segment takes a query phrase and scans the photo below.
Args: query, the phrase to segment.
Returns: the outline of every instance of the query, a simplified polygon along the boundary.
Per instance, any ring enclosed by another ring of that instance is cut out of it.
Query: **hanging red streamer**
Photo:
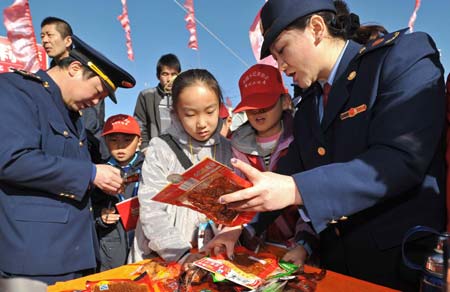
[[[415,21],[417,17],[417,13],[419,9],[421,4],[421,0],[416,0],[414,10],[409,20],[408,27],[409,27],[411,32],[413,32],[414,28]]]
[[[119,20],[125,32],[126,41],[127,53],[128,57],[132,62],[134,59],[134,55],[132,47],[131,36],[130,31],[131,33],[130,25],[130,21],[129,21],[127,5],[126,0],[121,0],[122,4],[122,14],[118,16],[118,20]]]
[[[41,68],[45,68],[43,61],[42,63],[43,56],[39,57],[38,49],[33,26],[28,0],[16,0],[12,5],[4,9],[3,14],[4,20],[4,24],[6,28],[8,38],[11,44],[12,50],[18,62],[24,65],[22,69],[27,71],[36,72]]]
[[[260,54],[261,48],[263,41],[263,37],[261,27],[260,12],[259,10],[249,30],[249,37],[253,53],[257,62],[257,63],[271,65],[275,67],[277,67],[277,63],[273,58],[272,56],[269,56],[261,60],[260,58]]]
[[[198,43],[196,25],[195,17],[194,6],[193,0],[186,0],[184,4],[185,9],[186,7],[187,13],[184,19],[187,23],[186,22],[186,27],[190,34],[188,45],[188,47],[194,50],[198,50]]]

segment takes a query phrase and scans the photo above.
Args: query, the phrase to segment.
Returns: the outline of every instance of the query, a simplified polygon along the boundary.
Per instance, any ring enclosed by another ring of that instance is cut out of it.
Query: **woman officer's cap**
[[[99,52],[87,44],[78,37],[72,34],[73,47],[70,52],[70,56],[77,60],[91,69],[94,73],[98,75],[106,87],[109,93],[109,96],[114,103],[118,103],[115,94],[116,87],[129,88],[135,87],[136,80],[126,71],[115,64]]]
[[[270,55],[270,47],[275,40],[285,28],[289,26],[292,22],[301,17],[303,17],[312,13],[322,11],[329,11],[336,12],[336,10],[332,0],[268,0],[263,7],[260,14],[264,39],[261,50],[261,59],[262,59]]]

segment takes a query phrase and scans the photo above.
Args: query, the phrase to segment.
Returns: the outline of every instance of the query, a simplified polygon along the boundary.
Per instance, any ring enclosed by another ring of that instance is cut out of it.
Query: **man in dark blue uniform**
[[[383,35],[368,33],[366,39],[379,36],[363,44],[354,41],[362,37],[363,30],[356,15],[350,14],[341,1],[323,0],[269,0],[260,12],[264,34],[261,57],[272,55],[277,61],[280,69],[302,88],[319,87],[319,91],[304,96],[297,106],[294,128],[294,140],[279,167],[287,176],[270,173],[261,173],[238,161],[232,164],[253,181],[253,187],[221,197],[219,201],[239,210],[263,211],[280,209],[290,204],[303,205],[316,231],[320,233],[321,247],[320,252],[321,262],[326,268],[404,291],[418,291],[418,277],[402,263],[401,250],[402,237],[414,225],[425,225],[442,232],[445,224],[445,103],[443,70],[436,45],[429,35],[402,30]],[[423,259],[435,243],[431,237],[424,237],[419,240],[410,242],[408,251]]]
[[[92,48],[80,40],[71,51],[69,56],[47,71],[39,71],[35,74],[19,71],[0,75],[0,115],[2,119],[0,125],[0,219],[0,273],[2,278],[23,277],[38,279],[49,284],[78,277],[96,266],[96,240],[89,192],[95,185],[111,195],[119,193],[122,182],[119,169],[106,165],[96,165],[90,162],[85,131],[79,115],[80,110],[93,106],[109,95],[112,100],[116,100],[114,93],[117,87],[132,87],[136,83],[132,76]]]

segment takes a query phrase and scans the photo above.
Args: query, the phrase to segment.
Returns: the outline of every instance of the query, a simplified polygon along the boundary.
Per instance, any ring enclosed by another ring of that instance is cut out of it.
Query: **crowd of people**
[[[265,243],[284,244],[286,252],[282,259],[300,265],[307,263],[403,291],[418,291],[420,274],[402,264],[402,236],[415,225],[425,225],[441,232],[446,229],[446,152],[447,128],[444,72],[435,43],[427,33],[411,33],[406,29],[390,32],[378,25],[361,26],[357,15],[350,12],[344,1],[322,0],[268,0],[261,11],[263,38],[261,57],[274,56],[279,68],[261,64],[254,64],[238,78],[241,101],[231,112],[224,104],[220,85],[212,73],[204,69],[182,70],[179,59],[173,54],[162,55],[156,66],[158,86],[140,91],[133,115],[117,114],[104,121],[104,97],[116,102],[116,87],[131,88],[137,83],[131,75],[76,36],[67,21],[50,16],[41,23],[42,44],[52,61],[50,70],[33,73],[18,70],[0,75],[1,122],[0,171],[0,279],[23,277],[51,284],[153,257],[181,263],[188,270],[189,263],[207,254],[225,252],[232,260],[234,248],[238,243],[256,252]],[[221,197],[218,202],[236,210],[259,212],[249,224],[232,227],[219,226],[199,212],[183,207],[156,202],[151,199],[165,187],[171,174],[181,173],[206,157],[210,157],[232,168],[236,173],[252,182],[253,186]],[[140,218],[135,230],[125,230],[115,205],[136,195],[140,203]],[[436,242],[434,237],[425,235],[408,242],[409,255],[423,261]],[[230,129],[231,117],[244,112],[248,119],[237,128]],[[281,72],[292,78],[296,88],[292,97],[283,83]],[[204,245],[199,239],[200,233],[209,239]],[[124,180],[132,175],[139,179]],[[200,252],[190,253],[196,247]]]

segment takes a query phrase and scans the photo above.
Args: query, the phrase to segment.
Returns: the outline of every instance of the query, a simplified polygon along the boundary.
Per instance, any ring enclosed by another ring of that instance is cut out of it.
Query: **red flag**
[[[130,32],[131,32],[127,6],[126,0],[121,0],[122,4],[122,14],[118,16],[118,20],[119,20],[125,32],[126,41],[127,51],[128,58],[132,61],[134,60],[134,55],[132,47],[131,37]]]
[[[7,31],[7,35],[12,47],[12,50],[18,62],[24,64],[23,70],[34,72],[45,67],[42,61],[42,55],[40,59],[32,21],[28,0],[16,0],[12,5],[4,9],[3,13],[5,26]]]
[[[188,45],[188,47],[194,50],[198,50],[198,45],[197,34],[195,17],[193,0],[185,0],[184,7],[186,8],[187,12],[186,17],[185,15],[186,27],[190,34]]]
[[[417,16],[417,13],[420,7],[421,2],[420,0],[416,0],[415,3],[415,7],[413,12],[409,20],[408,27],[409,27],[411,32],[412,32],[414,28],[414,24]]]
[[[258,63],[263,64],[271,65],[275,67],[278,67],[276,62],[271,55],[261,60],[260,59],[260,54],[261,48],[263,41],[263,37],[261,29],[260,11],[259,10],[250,28],[249,32],[249,36],[252,49],[254,55]]]

